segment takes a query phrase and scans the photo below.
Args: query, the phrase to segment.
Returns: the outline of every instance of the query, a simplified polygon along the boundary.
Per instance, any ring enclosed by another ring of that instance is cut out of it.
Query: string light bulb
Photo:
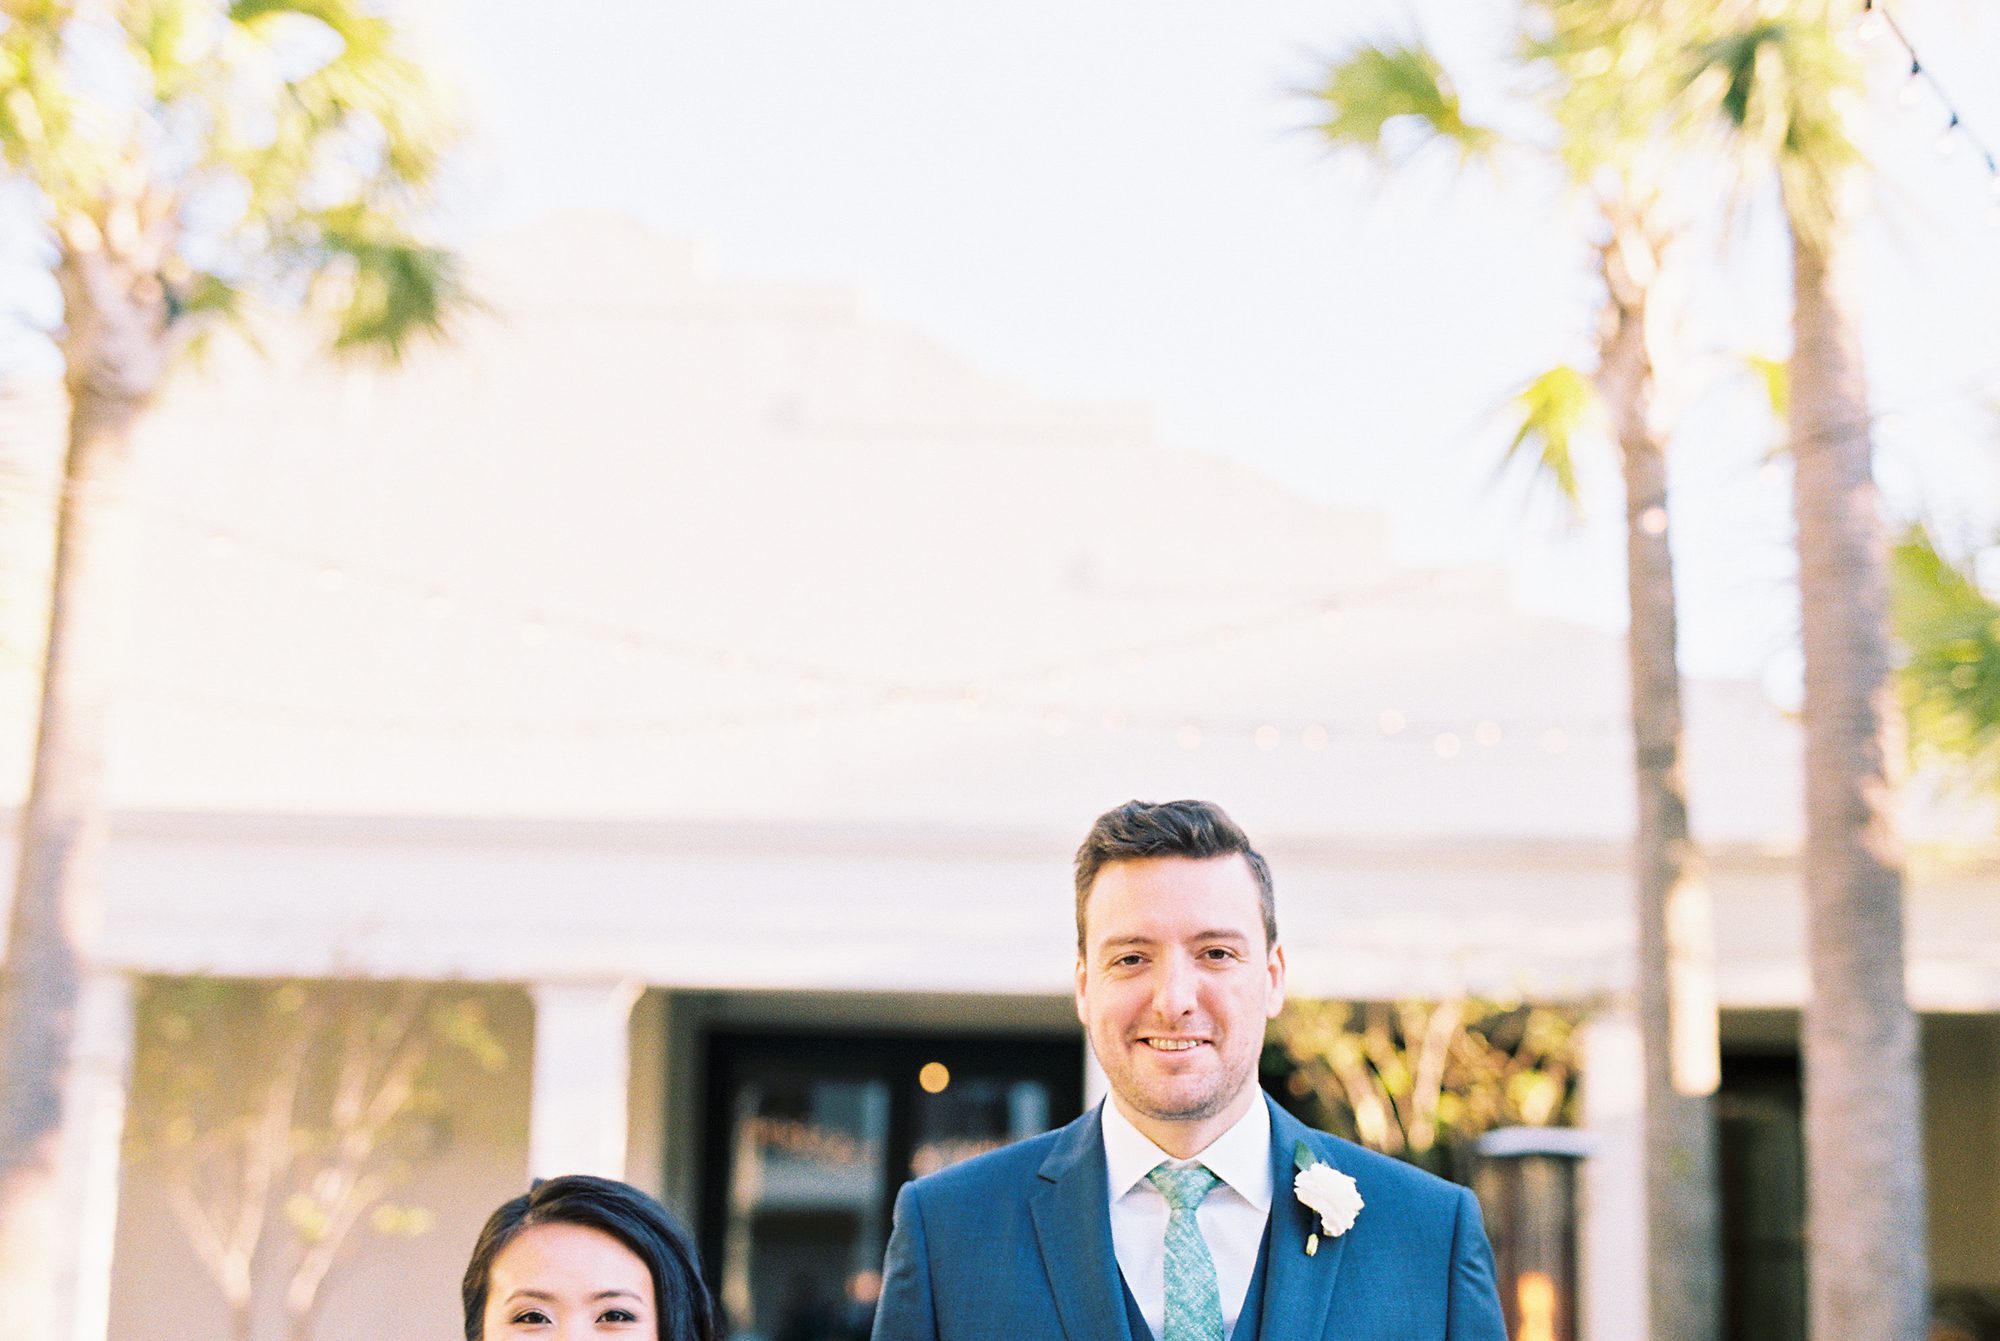
[[[1958,131],[1961,123],[1958,115],[1954,111],[1936,143],[1936,148],[1940,157],[1950,157],[1957,147]]]
[[[1853,30],[1864,44],[1884,35],[1892,37],[1908,60],[1907,76],[1897,94],[1897,101],[1906,108],[1916,106],[1922,92],[1921,84],[1927,84],[1946,115],[1948,121],[1934,143],[1940,158],[1952,157],[1958,150],[1961,139],[1972,149],[2000,190],[2000,169],[1992,149],[1965,121],[1946,87],[1922,60],[1909,36],[1884,0],[1862,0],[1860,17]]]
[[[1917,103],[1920,92],[1919,80],[1923,77],[1923,69],[1920,62],[1912,55],[1907,81],[1898,92],[1898,101],[1905,108],[1912,107]]]

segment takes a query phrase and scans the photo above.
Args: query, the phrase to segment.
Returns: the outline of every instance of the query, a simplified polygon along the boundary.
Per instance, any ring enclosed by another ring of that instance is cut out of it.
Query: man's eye
[[[1211,947],[1203,952],[1203,956],[1211,960],[1232,960],[1236,958],[1235,952],[1225,947]]]
[[[1131,967],[1143,962],[1142,957],[1134,952],[1119,956],[1111,962],[1113,967]]]

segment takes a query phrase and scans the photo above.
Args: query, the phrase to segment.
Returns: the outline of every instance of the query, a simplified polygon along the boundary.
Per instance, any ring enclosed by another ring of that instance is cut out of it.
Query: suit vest
[[[1270,1252],[1271,1227],[1268,1219],[1254,1271],[1246,1292],[1236,1325],[1228,1341],[1259,1341],[1259,1326],[1265,1291],[1266,1268]],[[1119,1279],[1131,1341],[1157,1341],[1120,1270]]]

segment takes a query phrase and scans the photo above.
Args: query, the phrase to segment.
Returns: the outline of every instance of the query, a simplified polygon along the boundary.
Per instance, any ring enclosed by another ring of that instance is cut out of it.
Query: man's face
[[[1267,1020],[1277,1014],[1283,1000],[1284,962],[1281,948],[1267,945],[1256,878],[1241,854],[1208,859],[1162,858],[1112,863],[1099,871],[1086,900],[1084,945],[1076,969],[1077,1010],[1114,1095],[1141,1130],[1158,1123],[1216,1124],[1209,1137],[1221,1133],[1249,1102]]]

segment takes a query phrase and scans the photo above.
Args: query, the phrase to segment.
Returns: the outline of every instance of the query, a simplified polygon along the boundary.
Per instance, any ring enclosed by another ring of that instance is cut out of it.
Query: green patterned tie
[[[1165,1198],[1171,1210],[1165,1236],[1165,1305],[1163,1341],[1225,1341],[1214,1261],[1197,1222],[1197,1207],[1221,1180],[1200,1164],[1176,1169],[1163,1162],[1146,1176],[1148,1180]]]

